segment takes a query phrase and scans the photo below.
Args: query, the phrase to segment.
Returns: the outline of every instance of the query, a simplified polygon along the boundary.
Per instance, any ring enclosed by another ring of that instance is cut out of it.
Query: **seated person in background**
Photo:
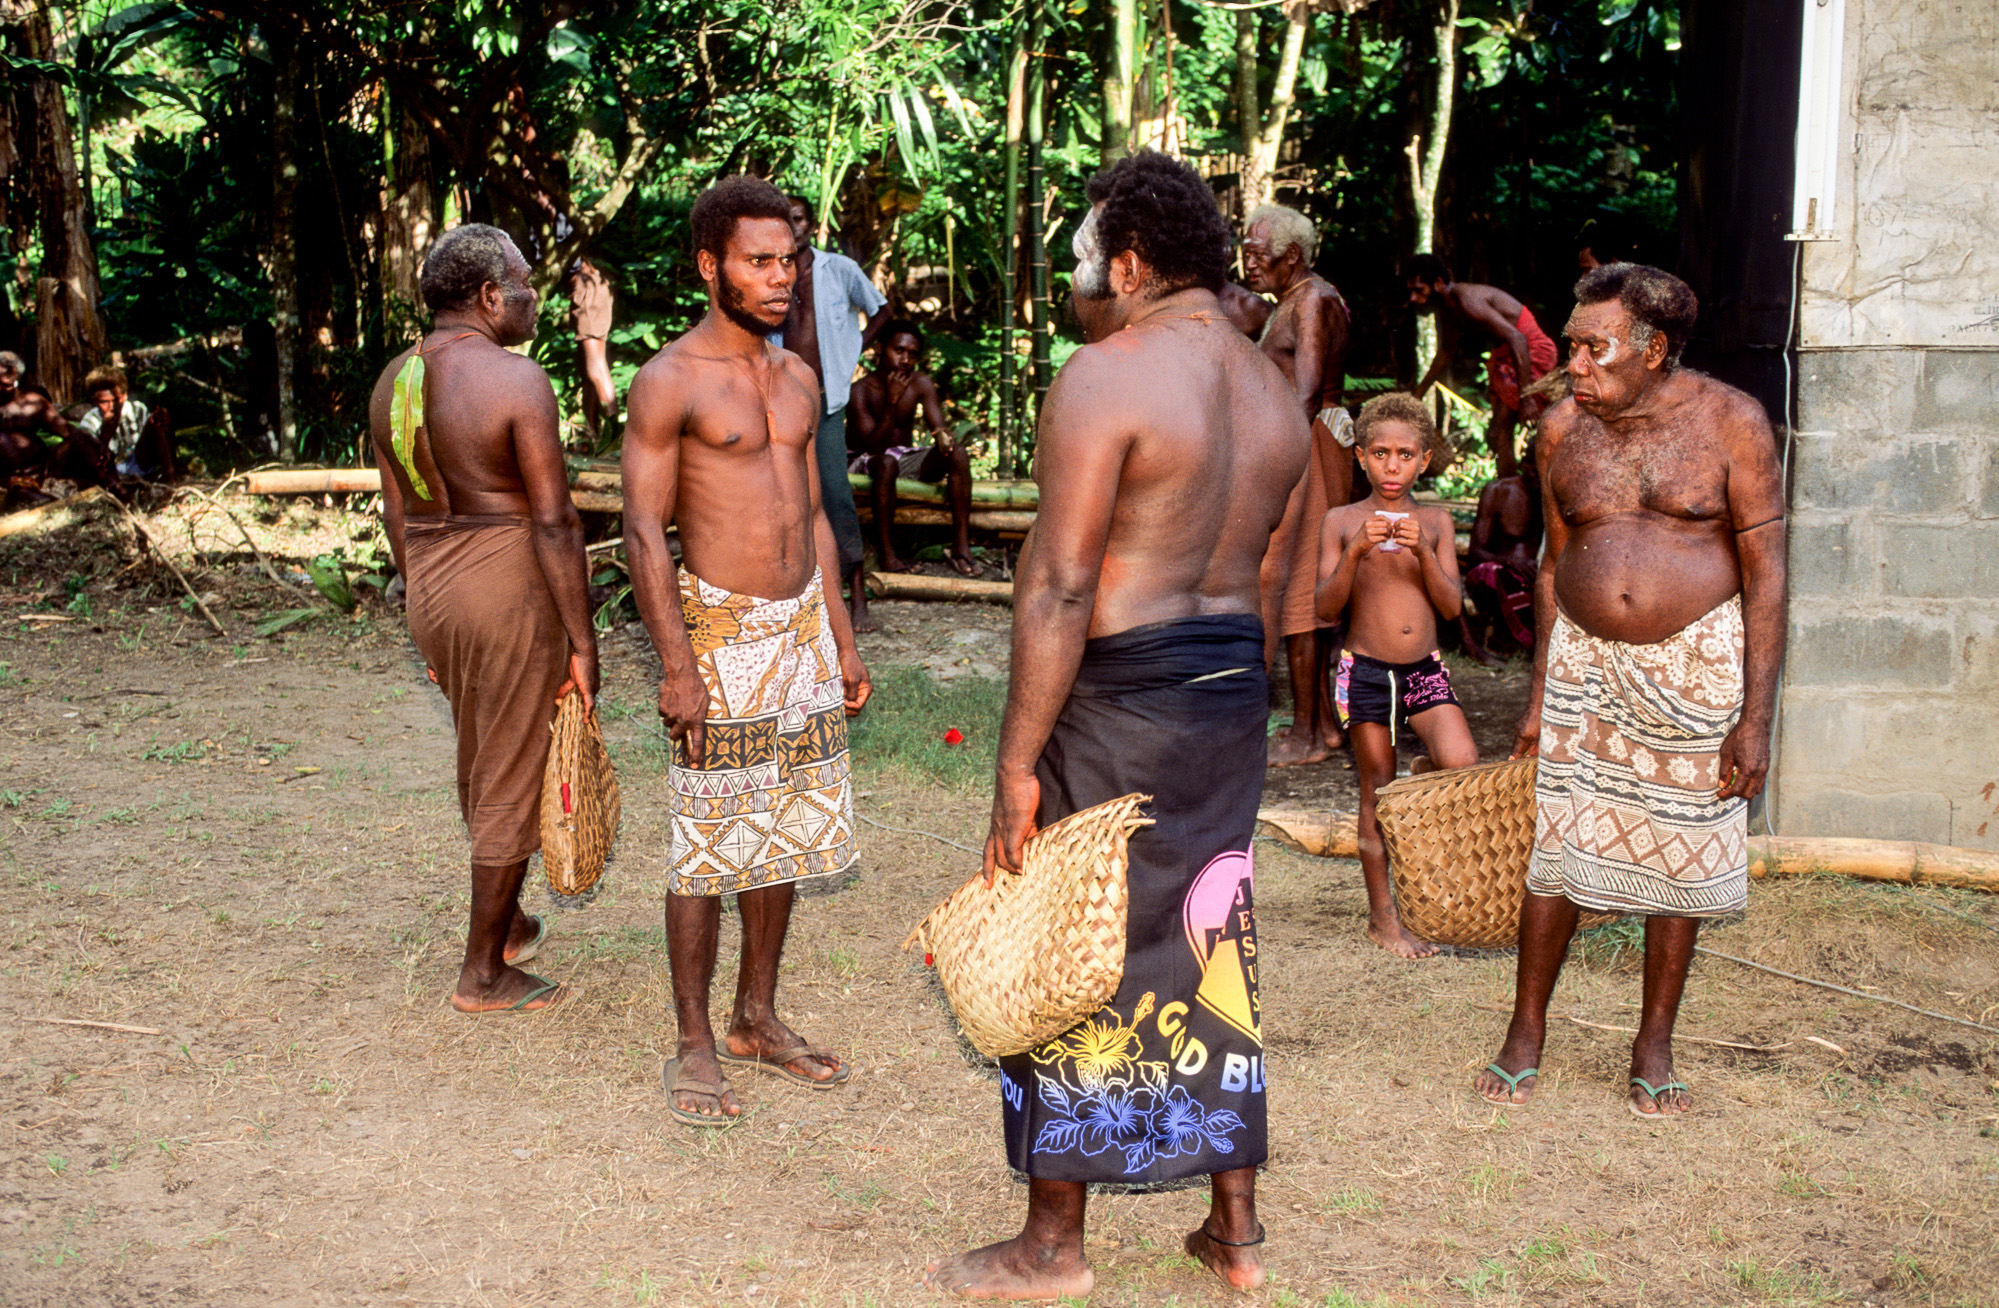
[[[892,543],[897,477],[945,485],[953,522],[954,537],[949,562],[962,576],[977,576],[979,569],[970,556],[968,535],[971,489],[970,455],[952,437],[945,424],[938,393],[930,376],[916,369],[925,344],[920,330],[906,319],[889,322],[878,339],[876,368],[854,384],[850,406],[854,414],[857,452],[850,458],[850,471],[865,473],[872,478],[871,496],[880,567],[886,571],[906,571],[914,565],[895,554]],[[913,427],[919,402],[934,442],[927,448],[914,444]]]
[[[116,486],[116,471],[109,455],[94,437],[81,433],[65,419],[46,392],[39,387],[24,383],[25,363],[18,355],[0,350],[0,479],[24,475],[36,480],[48,476],[67,478],[81,485]],[[44,430],[60,442],[52,447],[39,436]]]
[[[96,439],[107,449],[120,475],[165,481],[173,479],[174,467],[171,442],[164,411],[152,412],[144,402],[130,398],[128,380],[120,368],[106,366],[95,369],[86,377],[84,390],[92,408],[74,423],[76,429]]]
[[[1534,441],[1528,441],[1519,475],[1493,481],[1483,489],[1471,535],[1464,589],[1475,604],[1486,636],[1482,643],[1467,613],[1459,618],[1465,651],[1489,667],[1498,662],[1490,650],[1502,630],[1510,637],[1513,649],[1532,654],[1535,641],[1534,591],[1543,530],[1541,494]]]
[[[1411,502],[1409,490],[1428,465],[1440,439],[1426,405],[1407,393],[1391,393],[1369,401],[1355,422],[1356,446],[1374,489],[1366,500],[1328,510],[1323,520],[1316,601],[1320,619],[1334,623],[1352,602],[1335,683],[1335,702],[1354,749],[1360,792],[1358,844],[1370,907],[1369,937],[1402,958],[1434,956],[1439,947],[1412,936],[1400,922],[1389,888],[1387,860],[1376,815],[1376,791],[1396,776],[1396,727],[1404,722],[1417,732],[1438,768],[1459,768],[1477,763],[1476,746],[1437,649],[1437,619],[1456,619],[1462,608],[1453,521],[1445,508]]]

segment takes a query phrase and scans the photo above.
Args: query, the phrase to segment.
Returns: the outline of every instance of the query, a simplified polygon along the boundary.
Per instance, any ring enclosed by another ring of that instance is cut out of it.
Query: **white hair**
[[[1299,248],[1304,263],[1310,265],[1316,257],[1318,242],[1316,230],[1310,220],[1300,212],[1287,206],[1266,203],[1255,208],[1246,218],[1245,231],[1251,230],[1259,223],[1267,224],[1272,258],[1282,258],[1290,249]]]

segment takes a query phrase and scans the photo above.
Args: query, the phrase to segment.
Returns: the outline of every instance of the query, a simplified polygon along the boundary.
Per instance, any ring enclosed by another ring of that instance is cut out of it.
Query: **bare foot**
[[[570,995],[568,989],[516,968],[507,967],[492,984],[481,985],[463,973],[451,1000],[452,1007],[462,1013],[473,1014],[506,1011],[532,1012],[544,1010],[565,1001]]]
[[[1385,923],[1371,923],[1366,934],[1377,943],[1399,957],[1412,960],[1433,957],[1440,953],[1441,947],[1434,943],[1420,939],[1412,934],[1395,918]]]
[[[1264,1283],[1265,1273],[1260,1254],[1264,1230],[1258,1226],[1252,1243],[1226,1243],[1211,1235],[1205,1225],[1188,1234],[1184,1241],[1185,1252],[1211,1270],[1233,1288],[1241,1290],[1255,1290]]]
[[[662,1078],[677,1116],[692,1116],[707,1122],[720,1123],[740,1116],[742,1109],[720,1067],[711,1048],[684,1049],[664,1065]]]
[[[1502,666],[1505,660],[1499,657],[1486,647],[1472,642],[1464,642],[1464,652],[1484,667],[1495,668]]]
[[[871,633],[879,630],[879,625],[865,604],[856,604],[850,610],[850,625],[855,634]]]
[[[977,577],[980,573],[980,567],[967,555],[954,554],[948,555],[948,561],[951,567],[961,575],[968,578]]]
[[[1309,735],[1299,735],[1291,730],[1271,739],[1268,747],[1267,763],[1270,768],[1279,768],[1314,764],[1326,761],[1331,755],[1331,748]]]
[[[773,1056],[809,1048],[808,1043],[782,1023],[773,1019],[754,1027],[732,1027],[724,1036],[723,1045],[735,1060],[761,1060],[767,1067],[784,1069],[792,1079],[823,1085],[845,1081],[852,1075],[842,1060],[832,1051],[813,1049],[783,1062],[776,1062]]]
[[[1321,729],[1320,735],[1330,751],[1337,751],[1345,747],[1346,737],[1340,728],[1335,724],[1328,724]]]
[[[1663,1054],[1642,1051],[1634,1045],[1630,1075],[1629,1102],[1632,1111],[1638,1116],[1649,1119],[1662,1119],[1675,1117],[1694,1110],[1694,1101],[1687,1087],[1674,1076],[1670,1048]]]
[[[878,557],[878,569],[883,572],[904,573],[911,571],[917,566],[915,561],[902,558],[891,553],[883,552]]]
[[[1094,1273],[1079,1253],[1027,1244],[1025,1236],[951,1256],[928,1267],[924,1282],[927,1287],[956,1297],[976,1299],[1039,1300],[1088,1297],[1094,1287]]]
[[[1419,775],[1438,770],[1438,766],[1432,758],[1426,754],[1414,756],[1410,764],[1409,771],[1411,776]]]

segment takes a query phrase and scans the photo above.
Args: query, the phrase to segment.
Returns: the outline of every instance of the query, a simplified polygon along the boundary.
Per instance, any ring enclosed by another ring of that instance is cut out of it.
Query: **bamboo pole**
[[[969,514],[968,524],[973,530],[1023,533],[1031,529],[1036,515],[1030,511],[976,509]],[[893,520],[897,525],[927,527],[952,525],[952,518],[949,510],[928,506],[898,506]],[[871,506],[861,504],[858,508],[861,521],[873,521]]]
[[[1329,810],[1268,809],[1259,811],[1257,834],[1270,836],[1294,851],[1314,856],[1358,858],[1357,827],[1358,820],[1355,814]]]
[[[1929,843],[1824,837],[1771,837],[1751,840],[1751,876],[1835,875],[1864,880],[1915,885],[1935,885],[1999,893],[1999,853]]]
[[[1046,196],[1043,158],[1046,122],[1047,72],[1041,61],[1046,27],[1043,0],[1035,0],[1030,26],[1031,68],[1027,91],[1027,154],[1028,252],[1030,276],[1030,305],[1031,359],[1036,423],[1052,379],[1050,344],[1049,266],[1044,238]]]
[[[1008,70],[1005,136],[1005,227],[1001,273],[1002,311],[998,468],[1003,475],[1014,472],[1018,422],[1017,389],[1017,364],[1014,345],[1018,308],[1016,300],[1016,276],[1020,254],[1021,147],[1025,115],[1025,75],[1027,52],[1019,27],[1015,27]]]
[[[379,492],[381,485],[379,470],[374,468],[351,469],[314,469],[254,472],[245,475],[245,489],[248,494],[261,495],[356,492]]]
[[[891,599],[944,600],[974,600],[1011,604],[1013,588],[1011,582],[930,576],[921,574],[869,572],[866,581],[871,597]]]

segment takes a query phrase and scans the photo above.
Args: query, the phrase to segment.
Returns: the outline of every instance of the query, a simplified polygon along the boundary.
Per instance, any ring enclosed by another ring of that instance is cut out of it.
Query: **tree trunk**
[[[1437,65],[1436,90],[1427,132],[1413,132],[1404,148],[1409,165],[1415,219],[1414,253],[1431,253],[1434,248],[1437,198],[1450,130],[1457,70],[1455,50],[1459,0],[1445,0],[1432,34]],[[1420,315],[1417,321],[1417,373],[1419,377],[1427,370],[1438,348],[1434,315]]]
[[[1019,423],[1016,376],[1015,332],[1018,315],[1016,286],[1020,255],[1021,151],[1025,118],[1025,89],[1028,54],[1022,33],[1016,29],[1009,63],[1005,136],[1005,226],[1002,265],[1001,400],[998,473],[1003,476],[1014,475]]]
[[[1110,58],[1102,81],[1103,115],[1101,160],[1107,166],[1130,153],[1132,140],[1138,0],[1106,0],[1107,24],[1111,40]]]
[[[30,203],[9,217],[17,229],[16,242],[32,214],[38,217],[43,258],[35,281],[37,376],[60,404],[80,399],[84,375],[106,352],[106,331],[98,311],[99,287],[97,264],[87,230],[70,125],[61,85],[43,74],[18,69],[9,75],[14,97],[13,127],[18,135],[3,152],[15,156],[9,171],[17,171],[25,178],[14,194]],[[5,47],[35,60],[54,61],[54,47],[46,0],[40,0],[32,9],[14,2],[1,11],[8,20]]]
[[[436,234],[429,133],[404,107],[386,84],[381,87],[384,142],[388,177],[381,218],[381,271],[385,316],[393,342],[400,322],[413,321],[421,308],[419,277],[422,260]]]
[[[1044,233],[1046,203],[1043,158],[1046,118],[1047,75],[1040,58],[1045,34],[1044,12],[1037,6],[1030,25],[1031,66],[1028,74],[1026,127],[1027,153],[1028,254],[1030,277],[1030,302],[1031,362],[1035,396],[1034,415],[1036,423],[1051,380],[1049,301],[1049,272]]]
[[[1314,13],[1311,0],[1289,0],[1285,7],[1286,33],[1273,83],[1270,107],[1260,122],[1252,147],[1246,152],[1242,176],[1244,214],[1274,198],[1274,175],[1283,136],[1295,99],[1296,78]],[[1238,28],[1238,105],[1243,101],[1241,62],[1244,56],[1242,28]],[[1253,73],[1248,97],[1253,109],[1254,87]],[[1252,31],[1249,52],[1254,59],[1254,35]]]
[[[296,156],[296,88],[299,64],[298,37],[292,32],[273,31],[270,38],[274,56],[273,137],[273,192],[270,267],[273,292],[277,398],[277,453],[282,462],[296,462],[298,455],[296,400],[296,356],[300,333],[300,311],[297,269],[295,194],[300,176]]]
[[[1236,108],[1240,138],[1240,151],[1246,167],[1261,131],[1262,119],[1258,88],[1259,66],[1257,56],[1259,33],[1259,14],[1251,9],[1237,10],[1235,89]]]

